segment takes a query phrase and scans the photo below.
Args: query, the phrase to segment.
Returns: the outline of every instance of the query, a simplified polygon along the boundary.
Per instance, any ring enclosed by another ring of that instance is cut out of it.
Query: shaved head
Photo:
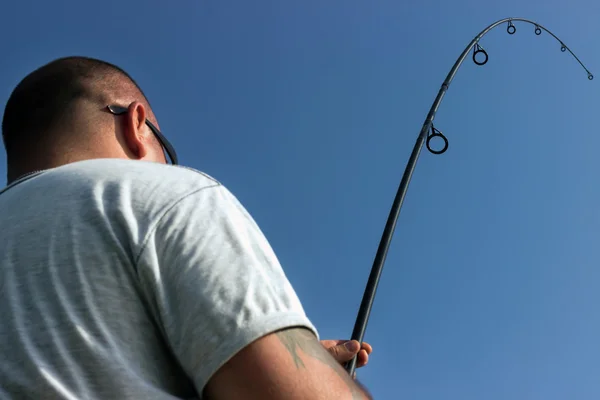
[[[57,152],[66,152],[91,146],[90,141],[107,129],[114,128],[114,120],[107,117],[107,112],[102,112],[110,103],[127,107],[133,102],[138,102],[143,105],[145,117],[157,124],[147,99],[140,87],[124,70],[108,62],[86,57],[67,57],[55,60],[39,68],[28,75],[17,85],[6,104],[2,124],[2,135],[7,155],[8,169],[15,168],[19,170],[27,169],[32,161],[56,156]],[[155,146],[161,145],[153,138]]]

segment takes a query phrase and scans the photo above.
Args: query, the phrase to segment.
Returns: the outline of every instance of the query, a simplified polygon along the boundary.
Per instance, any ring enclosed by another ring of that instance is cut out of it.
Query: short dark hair
[[[47,133],[60,127],[62,122],[66,121],[76,100],[87,98],[92,99],[98,96],[94,91],[94,84],[102,84],[107,78],[116,76],[124,78],[131,82],[139,91],[147,102],[147,98],[133,78],[122,69],[111,63],[88,57],[74,56],[57,59],[39,68],[28,75],[16,86],[6,104],[2,124],[2,134],[9,164],[12,157],[21,158],[17,155],[12,153],[28,144],[33,144],[45,141]]]

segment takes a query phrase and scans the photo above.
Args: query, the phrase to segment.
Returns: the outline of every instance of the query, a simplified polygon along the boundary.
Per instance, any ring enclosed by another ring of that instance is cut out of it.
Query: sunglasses
[[[174,148],[156,126],[147,119],[146,118],[146,123],[157,139],[169,157],[172,165],[178,165],[178,160],[177,155]],[[122,115],[128,112],[128,109],[125,107],[114,105],[108,105],[107,107],[110,112],[114,115]]]

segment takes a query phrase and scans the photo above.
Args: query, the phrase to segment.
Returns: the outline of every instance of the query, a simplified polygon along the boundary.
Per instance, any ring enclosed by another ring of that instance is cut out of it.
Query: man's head
[[[32,72],[19,83],[12,93],[6,105],[2,125],[2,133],[7,156],[8,181],[35,170],[50,168],[81,160],[100,158],[121,158],[166,163],[162,144],[172,153],[172,149],[158,130],[157,122],[146,97],[133,79],[119,67],[103,61],[84,57],[69,57],[56,60]]]

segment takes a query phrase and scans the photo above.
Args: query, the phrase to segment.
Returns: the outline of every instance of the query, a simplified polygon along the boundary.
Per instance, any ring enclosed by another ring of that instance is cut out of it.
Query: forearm
[[[204,392],[204,397],[213,400],[245,399],[268,400],[293,400],[297,399],[332,400],[371,400],[372,398],[366,389],[351,377],[335,359],[327,352],[310,331],[302,328],[293,328],[280,331],[266,336],[256,341],[239,352],[212,377]]]

